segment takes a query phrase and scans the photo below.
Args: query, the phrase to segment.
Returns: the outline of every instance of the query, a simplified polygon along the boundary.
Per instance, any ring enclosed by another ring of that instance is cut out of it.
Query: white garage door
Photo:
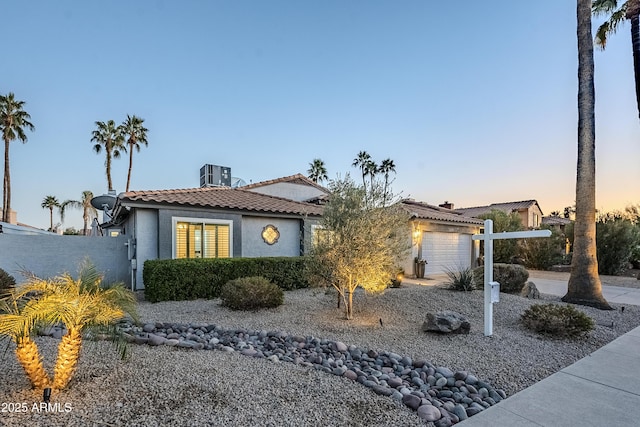
[[[445,272],[447,268],[455,271],[462,267],[470,267],[471,263],[472,238],[470,234],[447,233],[441,232],[423,232],[422,251],[422,257],[428,261],[425,270],[425,274],[437,274]]]

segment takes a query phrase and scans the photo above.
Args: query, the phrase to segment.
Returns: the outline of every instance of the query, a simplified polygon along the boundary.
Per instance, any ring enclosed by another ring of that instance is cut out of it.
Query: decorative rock
[[[468,415],[466,411],[464,406],[460,404],[456,404],[452,412],[458,417],[460,421],[464,420],[468,418]]]
[[[149,333],[154,331],[155,329],[155,324],[148,323],[143,326],[143,331]]]
[[[466,318],[460,314],[452,311],[448,310],[436,313],[427,313],[427,320],[423,323],[422,330],[426,332],[453,333],[459,333],[468,334],[470,330],[470,324]]]
[[[418,410],[421,404],[421,399],[420,397],[413,394],[407,394],[403,396],[402,401],[405,405],[414,410]]]
[[[348,351],[348,347],[344,343],[337,341],[332,344],[333,351],[346,352]]]
[[[164,344],[166,346],[178,346],[176,345],[180,342],[179,341],[178,339],[167,339]]]
[[[372,388],[374,392],[380,395],[386,396],[390,396],[393,394],[393,390],[387,387],[379,385],[374,385]]]
[[[521,291],[521,296],[531,299],[539,299],[540,297],[540,293],[535,284],[534,283],[530,281],[526,283]]]
[[[392,377],[394,378],[389,378],[387,381],[388,385],[393,388],[396,388],[402,385],[403,383],[402,379],[398,377]]]
[[[166,341],[166,338],[153,334],[149,334],[148,339],[148,344],[152,346],[155,346],[164,345]]]
[[[357,380],[358,376],[355,371],[350,370],[346,370],[343,375],[345,377],[351,380]]]
[[[421,405],[417,410],[419,417],[428,422],[433,422],[438,420],[441,418],[441,414],[440,409],[432,405]]]
[[[453,425],[453,423],[451,419],[444,417],[434,422],[434,426],[437,427],[449,427]]]

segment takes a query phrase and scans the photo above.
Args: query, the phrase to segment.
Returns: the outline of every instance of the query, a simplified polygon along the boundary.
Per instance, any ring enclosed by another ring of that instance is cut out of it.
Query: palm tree
[[[126,152],[126,149],[123,144],[123,138],[120,127],[116,126],[114,120],[110,120],[106,122],[95,121],[97,129],[93,131],[91,141],[95,142],[94,149],[96,153],[100,153],[104,145],[106,155],[105,164],[108,183],[108,190],[113,192],[113,186],[111,176],[111,162],[112,158],[119,158],[122,150]]]
[[[16,345],[15,353],[18,360],[29,380],[33,388],[46,388],[50,386],[50,379],[44,367],[42,358],[35,343],[31,338],[33,332],[38,321],[47,320],[51,323],[51,313],[44,312],[36,305],[37,299],[17,296],[17,291],[14,287],[8,296],[0,300],[0,336],[9,337]]]
[[[640,0],[629,0],[622,2],[615,0],[593,0],[592,11],[595,16],[609,15],[609,17],[598,29],[596,33],[595,42],[603,51],[606,47],[607,41],[607,37],[611,34],[615,33],[619,24],[625,19],[631,21],[631,36],[634,66],[635,88],[638,112],[640,116]],[[622,3],[619,7],[618,3]]]
[[[328,179],[327,171],[324,162],[318,158],[313,160],[313,162],[309,164],[310,168],[307,170],[308,176],[311,180],[317,183]]]
[[[368,160],[365,165],[365,174],[370,177],[371,192],[372,191],[373,191],[375,176],[379,171],[378,165],[372,160]],[[366,186],[365,189],[366,191]]]
[[[51,196],[49,195],[44,198],[40,206],[44,209],[49,209],[50,211],[50,226],[49,231],[53,231],[53,209],[57,207],[60,208],[61,206],[59,202],[55,196]],[[61,218],[62,216],[62,210],[61,212]]]
[[[389,181],[389,175],[391,172],[396,173],[395,166],[395,162],[389,158],[382,161],[378,170],[380,173],[384,174],[384,185],[383,202],[383,206],[386,205],[387,192]]]
[[[567,294],[562,297],[563,301],[571,303],[596,307],[602,309],[612,309],[602,295],[601,282],[598,273],[598,265],[596,253],[595,198],[595,99],[593,43],[591,28],[591,0],[577,0],[578,77],[578,151],[576,193],[576,213],[574,229],[574,248]]]
[[[134,115],[132,116],[127,115],[127,118],[121,126],[123,136],[126,137],[126,142],[129,146],[129,165],[125,192],[129,192],[133,157],[133,153],[134,147],[139,153],[140,149],[140,144],[148,145],[146,133],[149,131],[143,125],[144,120]]]
[[[3,214],[1,220],[9,223],[11,207],[11,185],[10,174],[9,145],[12,140],[19,139],[22,143],[27,143],[27,137],[24,131],[25,127],[33,132],[35,129],[34,125],[30,122],[31,116],[23,110],[25,103],[24,101],[17,101],[13,93],[6,95],[0,95],[0,129],[4,143],[4,167],[3,190]]]
[[[366,151],[360,151],[357,156],[353,161],[352,166],[360,168],[362,174],[363,186],[366,191],[366,183],[365,179],[368,173],[370,166],[372,162],[371,157]]]
[[[81,209],[83,210],[83,235],[86,236],[88,235],[88,225],[91,220],[97,216],[97,210],[92,206],[91,201],[94,196],[91,191],[86,190],[82,192],[82,197],[80,201],[72,200],[67,200],[61,204],[60,209],[61,220],[64,221],[65,211],[67,207],[71,207]]]
[[[62,338],[58,348],[58,355],[54,369],[53,388],[64,389],[75,374],[82,344],[82,333],[89,327],[111,327],[127,314],[137,321],[135,296],[120,283],[105,287],[102,284],[102,277],[90,263],[86,262],[82,265],[77,280],[66,273],[56,278],[45,280],[32,276],[16,293],[17,299],[33,293],[40,295],[33,305],[43,317],[44,312],[49,321],[63,323],[68,331]]]

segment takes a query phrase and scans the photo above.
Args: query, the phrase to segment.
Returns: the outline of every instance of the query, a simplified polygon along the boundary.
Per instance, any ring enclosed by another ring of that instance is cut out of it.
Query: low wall
[[[68,271],[74,278],[83,259],[87,258],[95,265],[97,270],[105,274],[105,283],[119,281],[123,282],[129,287],[131,283],[126,236],[108,237],[63,236],[53,235],[19,235],[1,233],[0,238],[0,267],[14,277],[19,284],[22,280],[22,271],[27,271],[43,278],[55,276]]]

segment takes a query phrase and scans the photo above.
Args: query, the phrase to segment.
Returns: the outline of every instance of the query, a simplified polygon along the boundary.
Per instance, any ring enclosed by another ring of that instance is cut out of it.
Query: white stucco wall
[[[263,194],[286,198],[297,201],[302,201],[317,197],[326,194],[326,193],[316,188],[309,185],[305,185],[283,182],[285,183],[276,183],[250,189],[252,191]]]
[[[242,217],[242,257],[292,256],[300,256],[300,220],[294,219],[281,219],[261,217]],[[272,224],[279,230],[280,236],[277,242],[272,245],[266,244],[262,237],[263,228],[269,224]]]

